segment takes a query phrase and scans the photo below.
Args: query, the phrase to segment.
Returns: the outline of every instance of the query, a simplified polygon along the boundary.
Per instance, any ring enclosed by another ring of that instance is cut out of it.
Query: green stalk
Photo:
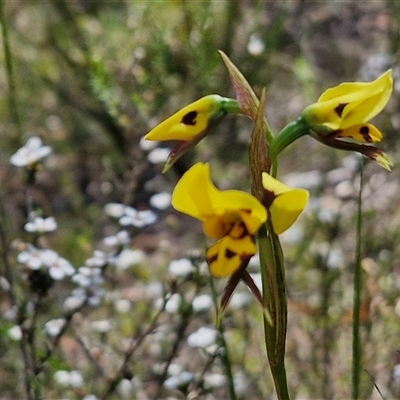
[[[221,360],[223,364],[228,383],[228,388],[230,400],[237,400],[237,397],[234,384],[234,379],[232,369],[232,365],[228,345],[225,339],[225,328],[223,324],[222,317],[217,324],[217,327],[220,334],[220,339],[223,349],[222,355],[221,356]],[[213,278],[210,275],[210,284],[214,302],[215,308],[218,314],[218,306],[217,295],[214,284]]]
[[[9,104],[10,110],[20,139],[22,136],[22,127],[17,107],[16,94],[14,76],[13,69],[12,58],[9,41],[8,29],[5,15],[4,10],[4,6],[5,2],[2,0],[0,0],[0,21],[2,28],[3,45],[5,62],[7,79],[8,84],[9,88]]]
[[[237,100],[229,98],[225,98],[224,96],[221,101],[221,107],[224,112],[228,114],[243,114],[242,110]]]
[[[264,323],[265,341],[269,363],[274,382],[278,400],[286,400],[290,399],[289,394],[284,360],[287,324],[287,311],[286,288],[285,274],[282,253],[278,237],[274,234],[271,226],[267,222],[260,230],[258,234],[258,241],[263,289],[263,298],[266,305],[270,307],[270,313],[272,317],[273,324],[271,325],[264,317]]]
[[[362,192],[364,177],[363,168],[363,159],[361,159],[360,178],[360,184],[358,200],[356,233],[355,266],[353,291],[354,289],[353,298],[353,321],[352,366],[352,400],[359,400],[360,373],[361,363],[360,323],[361,291],[361,245],[362,237],[361,239],[362,223]]]
[[[287,125],[280,131],[278,135],[274,137],[272,141],[269,142],[269,155],[272,161],[274,162],[281,151],[282,151],[289,145],[299,138],[309,133],[309,127],[303,119],[300,116],[297,120],[292,122]]]

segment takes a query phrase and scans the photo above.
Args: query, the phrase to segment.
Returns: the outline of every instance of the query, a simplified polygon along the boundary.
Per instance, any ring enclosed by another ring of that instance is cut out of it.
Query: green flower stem
[[[224,112],[228,114],[240,114],[244,115],[243,111],[240,106],[237,100],[228,98],[224,98],[221,104],[221,107]],[[273,139],[275,138],[273,133],[266,120],[265,118],[265,134],[267,139],[267,143],[272,143]]]
[[[363,169],[363,158],[361,159],[360,178],[360,184],[358,200],[356,236],[356,241],[354,281],[353,288],[354,288],[353,299],[353,341],[352,348],[353,346],[352,365],[352,400],[359,400],[360,373],[361,355],[360,330],[360,317],[361,295],[361,249],[362,213],[362,191],[364,178]]]
[[[301,116],[297,120],[290,123],[284,127],[278,135],[272,138],[274,139],[269,142],[269,154],[272,161],[274,161],[280,152],[282,151],[289,145],[299,138],[309,133],[309,127]]]
[[[260,259],[264,301],[270,308],[273,324],[271,325],[264,317],[264,323],[265,341],[269,363],[274,382],[278,400],[290,400],[288,388],[284,358],[285,354],[285,350],[287,323],[287,299],[285,273],[282,252],[278,237],[273,232],[271,225],[268,223],[262,226],[258,234],[258,242]]]
[[[13,70],[12,58],[9,41],[7,21],[4,12],[4,0],[0,0],[0,23],[2,27],[3,47],[4,51],[4,55],[6,70],[7,79],[9,88],[9,104],[10,110],[20,139],[22,136],[22,127],[18,111],[15,90],[15,84]],[[20,143],[17,144],[20,145]]]
[[[237,100],[229,98],[223,98],[223,100],[221,102],[221,107],[224,112],[228,114],[243,114],[242,110]]]
[[[220,334],[220,339],[223,350],[221,357],[221,360],[223,364],[227,378],[227,382],[230,400],[237,400],[237,397],[234,384],[234,380],[230,355],[228,345],[225,339],[225,328],[223,324],[222,318],[218,318],[218,303],[217,298],[218,298],[216,290],[214,285],[214,281],[211,275],[209,280],[214,302],[215,307],[217,311],[217,327]]]

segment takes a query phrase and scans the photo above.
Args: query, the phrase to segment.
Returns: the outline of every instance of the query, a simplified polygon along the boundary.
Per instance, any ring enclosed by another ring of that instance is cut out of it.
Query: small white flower
[[[19,253],[17,257],[17,261],[22,264],[24,264],[29,268],[33,270],[38,270],[42,267],[43,263],[43,261],[41,255],[41,251],[34,246],[30,244],[28,244],[26,248],[26,249]]]
[[[91,257],[85,261],[85,265],[92,268],[98,267],[96,268],[102,268],[104,267],[110,262],[111,258],[109,254],[104,251],[98,250],[94,250],[92,257]]]
[[[257,35],[253,33],[250,37],[247,46],[247,50],[251,55],[256,56],[261,55],[265,48],[265,43]]]
[[[188,384],[194,380],[194,374],[188,371],[183,371],[178,374],[170,377],[164,381],[163,386],[168,389],[172,390]]]
[[[64,386],[69,387],[81,387],[83,384],[83,378],[80,372],[76,370],[70,371],[63,370],[59,370],[54,373],[53,377],[55,381]]]
[[[181,296],[177,293],[175,293],[171,295],[171,296],[168,300],[165,307],[165,311],[171,314],[175,314],[178,311],[181,304],[182,300]]]
[[[54,217],[43,218],[41,217],[36,217],[31,221],[27,223],[26,223],[24,227],[27,232],[35,232],[42,233],[55,231],[57,228],[57,224],[54,218]]]
[[[120,225],[125,226],[133,226],[137,228],[142,228],[149,225],[154,224],[157,220],[157,215],[153,211],[149,210],[145,210],[139,211],[132,207],[126,206],[123,214],[119,220]]]
[[[122,246],[126,245],[130,242],[130,238],[129,233],[125,230],[123,230],[113,235],[103,238],[103,243],[107,246],[113,248],[118,246]]]
[[[168,389],[171,390],[177,389],[180,385],[180,381],[178,377],[176,376],[172,376],[168,378],[163,382],[163,386]]]
[[[56,382],[64,386],[68,386],[69,384],[69,372],[65,370],[59,370],[54,373],[53,377]]]
[[[86,303],[93,307],[97,307],[106,293],[105,289],[99,286],[92,286],[89,288],[84,288],[80,287],[72,290],[71,295],[66,298],[63,305],[65,310],[70,311],[80,307]]]
[[[183,259],[174,260],[170,262],[168,269],[169,273],[177,277],[187,277],[192,271],[193,273],[193,265],[192,263],[189,259],[185,258],[181,258]]]
[[[226,382],[226,376],[218,373],[212,373],[207,375],[204,378],[204,386],[207,390],[208,389],[216,388],[224,386]]]
[[[342,250],[338,248],[331,248],[329,252],[328,258],[327,261],[327,266],[332,269],[337,269],[343,265],[344,263],[344,256]]]
[[[70,276],[75,273],[75,269],[69,262],[69,261],[64,258],[59,256],[56,252],[50,249],[44,249],[46,250],[41,250],[41,254],[44,266],[48,268],[48,271],[51,278],[55,280],[62,280],[66,276]]]
[[[159,310],[163,307],[165,302],[165,310],[167,313],[174,314],[178,311],[181,304],[182,300],[181,296],[177,293],[173,293],[175,294],[167,294],[166,297],[166,303],[164,298],[160,297],[156,298],[155,302],[154,303],[154,307]]]
[[[146,285],[146,292],[148,297],[152,299],[157,299],[162,297],[163,293],[163,287],[161,283],[157,281],[153,281],[155,282],[150,282],[150,283]]]
[[[213,300],[211,296],[207,294],[203,294],[195,297],[192,302],[192,307],[195,313],[196,312],[203,312],[208,310],[214,305]]]
[[[162,192],[154,195],[150,198],[149,202],[151,206],[160,210],[164,210],[168,208],[171,204],[171,194],[167,192]]]
[[[78,268],[77,272],[72,276],[71,280],[75,283],[84,288],[97,285],[101,285],[104,281],[102,274],[102,270],[100,268],[94,267],[93,268],[85,266],[81,266],[83,267]]]
[[[187,341],[188,345],[192,347],[196,347],[205,348],[216,343],[218,331],[217,333],[217,330],[211,327],[202,327],[188,336]]]
[[[109,203],[105,205],[104,210],[106,214],[107,215],[113,218],[121,218],[121,217],[124,213],[125,208],[126,206],[122,204],[118,203]]]
[[[117,391],[119,395],[126,399],[132,397],[132,394],[135,388],[135,386],[133,382],[131,380],[127,379],[122,379],[119,383],[117,387]]]
[[[75,310],[79,308],[84,304],[86,297],[83,291],[82,296],[75,295],[73,292],[71,296],[66,297],[64,301],[63,306],[66,311],[70,311]]]
[[[132,303],[127,299],[119,299],[115,301],[114,306],[117,312],[122,313],[128,313],[132,308]]]
[[[10,160],[11,164],[17,167],[23,167],[31,165],[37,162],[43,158],[49,155],[52,151],[50,146],[42,146],[42,140],[38,137],[34,136],[29,138],[26,144],[18,150],[15,154],[11,156]]]
[[[394,379],[398,381],[399,379],[400,381],[400,364],[396,364],[393,369],[393,371],[392,375]]]
[[[10,339],[17,341],[21,340],[22,336],[22,331],[20,327],[21,326],[16,325],[9,329],[8,329],[7,333]]]
[[[165,163],[167,160],[169,156],[171,150],[168,148],[156,148],[150,152],[147,157],[147,159],[150,163],[154,164]]]
[[[90,324],[90,325],[93,330],[94,331],[100,333],[108,333],[113,328],[114,324],[112,320],[110,319],[105,320],[92,321]]]
[[[45,323],[44,328],[44,332],[49,336],[55,336],[59,335],[64,326],[66,322],[67,321],[63,318],[58,318],[60,319],[52,319]]]
[[[153,211],[149,210],[138,210],[132,207],[128,206],[118,203],[110,203],[105,206],[105,210],[106,214],[114,218],[118,218],[120,226],[133,226],[139,228],[141,228],[154,223],[157,221],[157,215]]]
[[[33,270],[37,270],[42,268],[46,268],[51,278],[55,280],[62,280],[66,276],[71,276],[75,271],[74,267],[65,259],[59,256],[58,253],[50,249],[37,249],[35,246],[28,244],[26,249],[18,254],[17,259],[18,263],[25,264],[29,268]]]
[[[135,265],[138,265],[143,263],[146,259],[146,254],[141,250],[126,249],[122,250],[120,254],[116,257],[115,264],[116,268],[121,270],[125,270]]]

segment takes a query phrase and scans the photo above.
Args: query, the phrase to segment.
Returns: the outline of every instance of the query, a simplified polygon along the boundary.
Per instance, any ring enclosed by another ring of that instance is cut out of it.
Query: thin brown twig
[[[162,306],[153,318],[148,327],[141,334],[132,344],[126,351],[123,361],[120,367],[114,377],[109,380],[109,384],[108,388],[104,394],[101,400],[106,400],[114,391],[117,385],[120,381],[124,375],[124,373],[127,369],[127,365],[133,355],[147,336],[153,332],[156,328],[158,320],[160,316],[165,309],[168,299],[164,295],[164,301]]]

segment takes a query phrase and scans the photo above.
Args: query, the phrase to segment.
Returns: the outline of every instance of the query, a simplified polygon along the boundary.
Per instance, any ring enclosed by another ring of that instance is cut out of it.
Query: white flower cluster
[[[70,276],[74,274],[75,268],[71,265],[69,261],[62,257],[56,252],[50,249],[39,249],[28,243],[26,249],[20,252],[17,257],[17,261],[32,270],[46,270],[51,278],[57,281],[64,279],[66,276]]]
[[[106,292],[103,286],[104,280],[102,267],[105,267],[106,261],[96,253],[96,256],[89,258],[84,266],[80,267],[72,277],[71,280],[79,287],[74,288],[71,293],[64,301],[64,308],[67,310],[73,310],[83,306],[85,304],[95,307],[99,305]]]
[[[109,216],[118,219],[121,226],[132,226],[138,228],[142,228],[153,224],[158,220],[157,215],[153,211],[149,210],[138,210],[132,207],[128,206],[118,203],[108,203],[105,207],[105,213]]]
[[[79,371],[75,370],[70,371],[64,370],[59,370],[54,373],[54,380],[61,385],[67,387],[79,387],[83,386],[84,381],[82,375]]]

